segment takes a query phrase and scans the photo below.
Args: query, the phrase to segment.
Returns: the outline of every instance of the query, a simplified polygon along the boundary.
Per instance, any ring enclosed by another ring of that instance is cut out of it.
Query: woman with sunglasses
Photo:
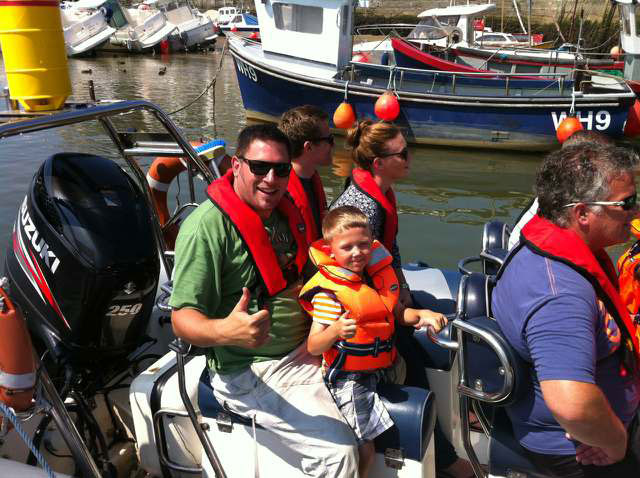
[[[407,143],[400,130],[394,124],[383,122],[374,122],[368,119],[359,122],[358,126],[348,131],[346,142],[352,149],[352,158],[356,165],[344,191],[334,202],[330,209],[347,205],[358,207],[368,218],[374,238],[380,241],[392,254],[394,267],[401,287],[400,302],[405,306],[411,306],[412,302],[410,292],[401,268],[401,259],[396,238],[398,231],[398,218],[395,194],[392,187],[395,182],[404,178],[408,175],[411,157],[407,147]],[[428,388],[428,381],[424,370],[423,355],[419,345],[413,335],[413,327],[396,326],[396,343],[398,351],[406,363],[407,373],[406,384]],[[456,478],[469,478],[474,476],[471,466],[468,461],[461,459],[457,456],[454,448],[436,424],[435,432],[436,462],[438,476]]]

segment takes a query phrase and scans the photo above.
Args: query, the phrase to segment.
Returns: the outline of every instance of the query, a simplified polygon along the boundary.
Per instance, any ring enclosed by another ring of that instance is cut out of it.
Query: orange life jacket
[[[372,286],[367,285],[360,275],[340,266],[331,258],[329,245],[322,239],[312,244],[309,250],[310,257],[319,270],[303,287],[300,294],[300,302],[303,308],[311,314],[313,310],[311,302],[314,295],[322,290],[331,292],[356,322],[356,334],[352,339],[337,341],[334,346],[323,354],[325,362],[330,366],[326,377],[331,383],[340,371],[368,371],[390,367],[397,356],[393,341],[395,322],[393,311],[399,296],[399,284],[395,273],[391,265],[393,259],[389,253],[378,241],[374,241],[371,257],[366,268],[366,274],[370,277]]]
[[[316,224],[315,217],[312,209],[312,205],[299,177],[293,171],[290,175],[287,189],[295,204],[298,208],[304,220],[306,228],[306,239],[309,244],[322,237],[321,228],[321,224]],[[318,204],[321,223],[327,212],[327,203],[325,194],[319,174],[316,171],[311,178],[314,192]]]
[[[632,316],[638,315],[640,311],[640,276],[635,274],[640,274],[640,270],[638,270],[640,249],[640,241],[636,241],[619,259],[617,264],[619,273],[620,295],[622,300],[626,305],[629,312]]]
[[[355,186],[364,193],[370,197],[384,210],[385,214],[384,231],[382,243],[388,250],[392,250],[393,246],[398,230],[398,219],[395,195],[391,187],[383,194],[370,172],[363,169],[357,168],[352,171],[352,179]]]
[[[621,349],[623,354],[623,360],[633,373],[639,373],[638,364],[640,364],[640,329],[630,316],[618,290],[618,281],[615,268],[604,248],[594,253],[590,250],[586,244],[575,232],[560,227],[536,214],[524,227],[521,234],[521,241],[535,253],[563,263],[575,270],[588,280],[593,286],[597,296],[603,303],[608,313],[615,321],[622,335]]]
[[[261,219],[256,212],[237,196],[233,188],[233,173],[230,169],[224,176],[211,183],[207,189],[207,195],[214,204],[225,216],[229,218],[247,248],[254,263],[259,273],[260,278],[270,297],[283,290],[289,285],[282,270]],[[291,199],[285,195],[276,208],[287,218],[289,227],[297,245],[297,251],[295,261],[297,277],[301,272],[307,260],[307,243],[305,237],[305,228],[303,219]]]
[[[619,277],[620,295],[629,312],[636,320],[640,312],[640,270],[638,270],[640,247],[640,240],[634,243],[619,259],[617,263]],[[640,239],[640,219],[635,218],[631,223],[631,233],[638,239]]]

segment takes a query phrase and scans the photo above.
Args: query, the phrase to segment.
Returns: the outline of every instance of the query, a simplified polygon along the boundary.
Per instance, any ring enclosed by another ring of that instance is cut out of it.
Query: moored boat
[[[107,10],[100,8],[104,2],[101,0],[80,0],[76,2],[61,2],[61,13],[66,50],[68,56],[79,56],[93,53],[99,46],[108,41],[110,36],[117,30],[108,24],[110,17]]]
[[[374,117],[374,103],[379,95],[390,89],[398,96],[401,113],[396,120],[410,142],[428,144],[507,149],[545,150],[557,147],[555,132],[558,125],[573,109],[589,129],[595,129],[614,137],[621,137],[628,112],[636,97],[623,82],[573,81],[552,75],[544,82],[528,80],[506,75],[497,79],[489,78],[483,73],[456,73],[436,71],[424,71],[388,66],[350,62],[352,10],[344,2],[294,4],[297,6],[287,24],[290,29],[283,28],[282,10],[275,4],[272,9],[256,4],[261,29],[262,45],[229,35],[229,44],[235,63],[240,88],[247,116],[274,121],[286,110],[302,101],[311,103],[331,113],[346,96],[359,117]]]

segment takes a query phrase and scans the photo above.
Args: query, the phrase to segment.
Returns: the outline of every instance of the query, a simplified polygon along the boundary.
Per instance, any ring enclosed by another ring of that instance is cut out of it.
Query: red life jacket
[[[237,196],[233,188],[233,173],[230,169],[224,176],[213,182],[207,187],[207,195],[219,210],[231,221],[249,252],[269,295],[273,296],[287,287],[287,283],[282,270],[261,219],[256,212]],[[288,197],[284,196],[276,208],[287,218],[289,226],[297,245],[297,251],[295,262],[298,274],[300,274],[306,262],[308,247],[304,232],[304,222],[298,210]]]
[[[381,242],[391,252],[398,230],[398,219],[395,194],[390,187],[384,195],[374,180],[372,174],[364,169],[357,168],[352,171],[352,176],[354,184],[363,192],[372,198],[385,211],[384,234]]]
[[[312,209],[312,205],[299,177],[293,171],[290,175],[287,189],[295,204],[299,209],[306,226],[306,235],[307,243],[309,244],[322,237],[321,228],[321,224],[316,224],[315,217]],[[320,210],[319,212],[321,223],[327,212],[327,203],[325,194],[319,174],[316,171],[311,178],[314,192]]]
[[[622,334],[622,348],[625,363],[637,374],[640,361],[640,350],[639,346],[640,330],[633,322],[619,294],[618,287],[618,281],[615,268],[610,258],[603,248],[594,254],[582,239],[573,231],[559,227],[550,221],[536,214],[525,226],[522,230],[521,237],[525,244],[535,253],[566,264],[586,278],[593,286],[597,296],[604,304],[608,313],[613,317]]]

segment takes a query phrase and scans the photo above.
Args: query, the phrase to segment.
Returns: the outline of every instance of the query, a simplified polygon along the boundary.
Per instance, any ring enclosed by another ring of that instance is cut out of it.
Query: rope
[[[211,81],[199,95],[194,99],[190,102],[183,106],[167,114],[172,115],[184,110],[196,103],[200,99],[204,96],[211,87],[215,85],[217,78],[222,66],[223,59],[226,54],[227,50],[227,42],[225,42],[220,58],[216,73]]]
[[[35,447],[31,439],[24,430],[20,424],[19,420],[12,410],[12,409],[5,405],[4,403],[0,402],[0,411],[10,420],[17,432],[25,443],[29,448],[49,478],[56,478],[53,471],[45,460],[42,454]]]

